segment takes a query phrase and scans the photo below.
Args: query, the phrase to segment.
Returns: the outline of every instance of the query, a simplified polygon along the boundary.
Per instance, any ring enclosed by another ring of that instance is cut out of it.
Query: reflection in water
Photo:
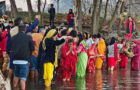
[[[77,77],[76,80],[76,84],[75,82],[76,88],[76,90],[86,90],[86,84],[85,77]]]
[[[45,90],[51,90],[51,87],[47,87],[49,88],[45,88]]]
[[[131,90],[140,90],[140,73],[137,71],[131,71],[131,75],[130,73],[131,78],[130,79],[134,81],[131,83]]]
[[[106,70],[96,70],[96,72],[94,73],[87,73],[86,77],[80,78],[75,78],[73,77],[70,82],[65,82],[65,84],[62,80],[62,75],[60,74],[58,74],[56,78],[56,82],[55,85],[52,86],[52,88],[44,88],[44,84],[40,85],[38,83],[34,84],[33,84],[29,82],[27,83],[28,89],[29,90],[45,90],[43,89],[48,90],[140,90],[140,72],[138,71],[131,71],[129,66],[129,68],[127,70],[123,69],[118,69],[113,72],[114,73],[109,72]]]
[[[108,74],[109,76],[108,81],[111,86],[112,86],[113,90],[118,90],[116,89],[117,87],[117,82],[118,78],[117,75],[117,71],[116,70],[113,72],[109,72]]]
[[[96,70],[95,77],[95,88],[98,90],[102,90],[103,86],[103,75],[101,70]]]

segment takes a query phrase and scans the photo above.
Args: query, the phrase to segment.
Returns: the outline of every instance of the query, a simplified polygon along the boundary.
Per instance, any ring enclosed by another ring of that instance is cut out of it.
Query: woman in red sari
[[[123,39],[121,42],[123,46],[121,50],[120,51],[120,55],[121,61],[119,63],[120,68],[125,68],[126,70],[128,62],[128,58],[125,52],[127,50],[126,41]]]
[[[70,81],[71,77],[71,76],[73,73],[76,74],[76,64],[78,59],[76,49],[74,46],[74,40],[73,39],[69,39],[67,43],[62,47],[62,56],[60,64],[60,70],[62,70],[63,81],[67,81],[65,80]]]
[[[88,60],[87,69],[88,72],[95,72],[95,65],[96,57],[98,53],[97,47],[95,46],[97,46],[94,42],[90,48],[89,48],[87,52],[88,56]]]
[[[126,38],[127,40],[131,40],[132,36],[133,32],[134,34],[135,28],[135,24],[133,18],[130,16],[129,16],[127,21],[126,24]]]
[[[130,56],[132,57],[131,64],[131,69],[134,70],[139,71],[140,69],[140,50],[139,41],[135,40],[133,42],[133,51],[134,55]]]

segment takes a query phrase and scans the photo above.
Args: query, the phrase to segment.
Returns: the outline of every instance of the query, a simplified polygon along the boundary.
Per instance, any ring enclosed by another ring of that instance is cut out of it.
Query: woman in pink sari
[[[140,68],[140,50],[139,41],[135,40],[133,42],[133,50],[134,56],[132,56],[131,65],[132,70],[139,70]]]
[[[74,40],[73,39],[69,39],[67,43],[62,47],[62,57],[60,62],[60,66],[59,70],[63,71],[62,72],[63,81],[67,81],[65,80],[70,81],[72,73],[73,75],[73,72],[76,76],[76,65],[78,58],[76,48],[74,46]]]
[[[90,46],[87,52],[88,56],[87,72],[91,72],[89,73],[94,72],[95,72],[95,65],[96,57],[98,53],[97,46],[94,42],[91,47]]]
[[[129,16],[127,21],[126,24],[126,38],[127,40],[131,40],[132,36],[133,32],[134,34],[135,29],[135,25],[134,21],[131,16]]]

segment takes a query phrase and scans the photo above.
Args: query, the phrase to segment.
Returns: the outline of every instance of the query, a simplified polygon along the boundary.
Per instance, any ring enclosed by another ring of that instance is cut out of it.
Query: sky
[[[68,8],[73,8],[73,4],[72,1],[74,0],[60,0],[60,12],[66,12],[70,9]],[[15,0],[17,7],[18,8],[22,8],[23,11],[28,11],[27,4],[26,0]],[[33,10],[36,11],[37,11],[37,0],[31,0]],[[46,4],[47,8],[46,6],[46,11],[49,11],[47,9],[49,5],[49,4],[54,3],[54,4],[56,8],[56,1],[54,0],[47,0],[47,6]],[[4,0],[6,1],[6,5],[8,10],[10,9],[10,1],[8,0]],[[41,0],[43,2],[46,0]],[[2,0],[0,0],[0,1],[1,1]],[[64,7],[65,7],[65,8],[64,9]]]
[[[18,8],[22,8],[24,10],[22,11],[27,11],[28,9],[27,8],[27,4],[26,0],[15,0],[17,7]],[[36,1],[37,3],[37,0],[31,0],[32,5],[34,10],[38,9],[37,8],[36,5],[37,5]],[[7,7],[11,6],[10,5],[10,1],[9,0],[5,0],[6,2]],[[52,1],[54,0],[47,0],[47,4],[54,3]],[[43,0],[42,0],[43,2],[45,1]]]

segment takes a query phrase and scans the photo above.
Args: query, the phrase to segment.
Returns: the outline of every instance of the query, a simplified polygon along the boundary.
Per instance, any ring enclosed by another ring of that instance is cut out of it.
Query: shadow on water
[[[126,69],[119,69],[113,72],[109,72],[106,70],[100,71],[102,70],[98,70],[94,73],[87,73],[86,77],[80,78],[75,78],[73,77],[70,82],[64,82],[63,83],[61,74],[58,74],[56,78],[56,82],[54,86],[53,84],[51,88],[49,88],[45,89],[43,84],[35,83],[37,84],[28,82],[27,84],[28,86],[28,90],[140,90],[140,72],[138,71],[131,71],[130,69],[124,70]]]

